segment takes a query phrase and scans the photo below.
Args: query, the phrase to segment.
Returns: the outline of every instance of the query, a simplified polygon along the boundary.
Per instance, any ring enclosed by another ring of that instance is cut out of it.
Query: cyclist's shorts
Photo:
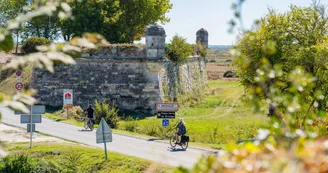
[[[177,131],[178,136],[184,135],[186,133],[178,132]]]

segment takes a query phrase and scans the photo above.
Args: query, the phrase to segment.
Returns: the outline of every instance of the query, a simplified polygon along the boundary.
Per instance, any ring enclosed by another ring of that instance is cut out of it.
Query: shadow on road
[[[180,149],[174,148],[168,148],[168,151],[175,152],[183,152],[187,150],[183,149],[178,148]]]
[[[84,129],[80,130],[77,131],[81,132],[92,132],[94,130],[87,130]]]
[[[163,139],[157,138],[151,138],[146,141],[154,141],[161,140]]]

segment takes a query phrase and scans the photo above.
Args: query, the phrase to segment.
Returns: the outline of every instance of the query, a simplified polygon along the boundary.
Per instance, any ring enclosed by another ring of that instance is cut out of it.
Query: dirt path
[[[28,142],[30,141],[30,137],[29,133],[27,133],[25,129],[23,129],[11,126],[5,125],[7,124],[0,123],[0,142],[16,143],[17,142]],[[48,136],[37,133],[34,133],[33,136],[33,142],[56,142],[60,143],[67,142],[63,140],[58,138]]]

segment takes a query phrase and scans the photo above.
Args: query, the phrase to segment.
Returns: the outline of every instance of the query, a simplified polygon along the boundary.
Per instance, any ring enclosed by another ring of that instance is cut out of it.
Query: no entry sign
[[[24,87],[23,83],[21,82],[17,82],[15,86],[16,89],[19,90],[23,89]]]
[[[21,71],[16,71],[16,73],[15,73],[17,77],[21,77],[22,73]]]

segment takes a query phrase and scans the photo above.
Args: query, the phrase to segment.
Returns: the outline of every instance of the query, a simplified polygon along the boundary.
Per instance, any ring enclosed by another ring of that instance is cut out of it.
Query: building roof
[[[145,34],[147,36],[166,36],[166,32],[165,32],[164,28],[158,25],[152,25],[148,27]]]
[[[0,52],[0,64],[5,64],[11,60],[11,59],[15,57],[15,55],[8,53],[10,54],[8,54],[4,52]]]
[[[208,35],[208,31],[203,28],[201,28],[201,29],[197,31],[196,35],[200,35],[203,34]]]

